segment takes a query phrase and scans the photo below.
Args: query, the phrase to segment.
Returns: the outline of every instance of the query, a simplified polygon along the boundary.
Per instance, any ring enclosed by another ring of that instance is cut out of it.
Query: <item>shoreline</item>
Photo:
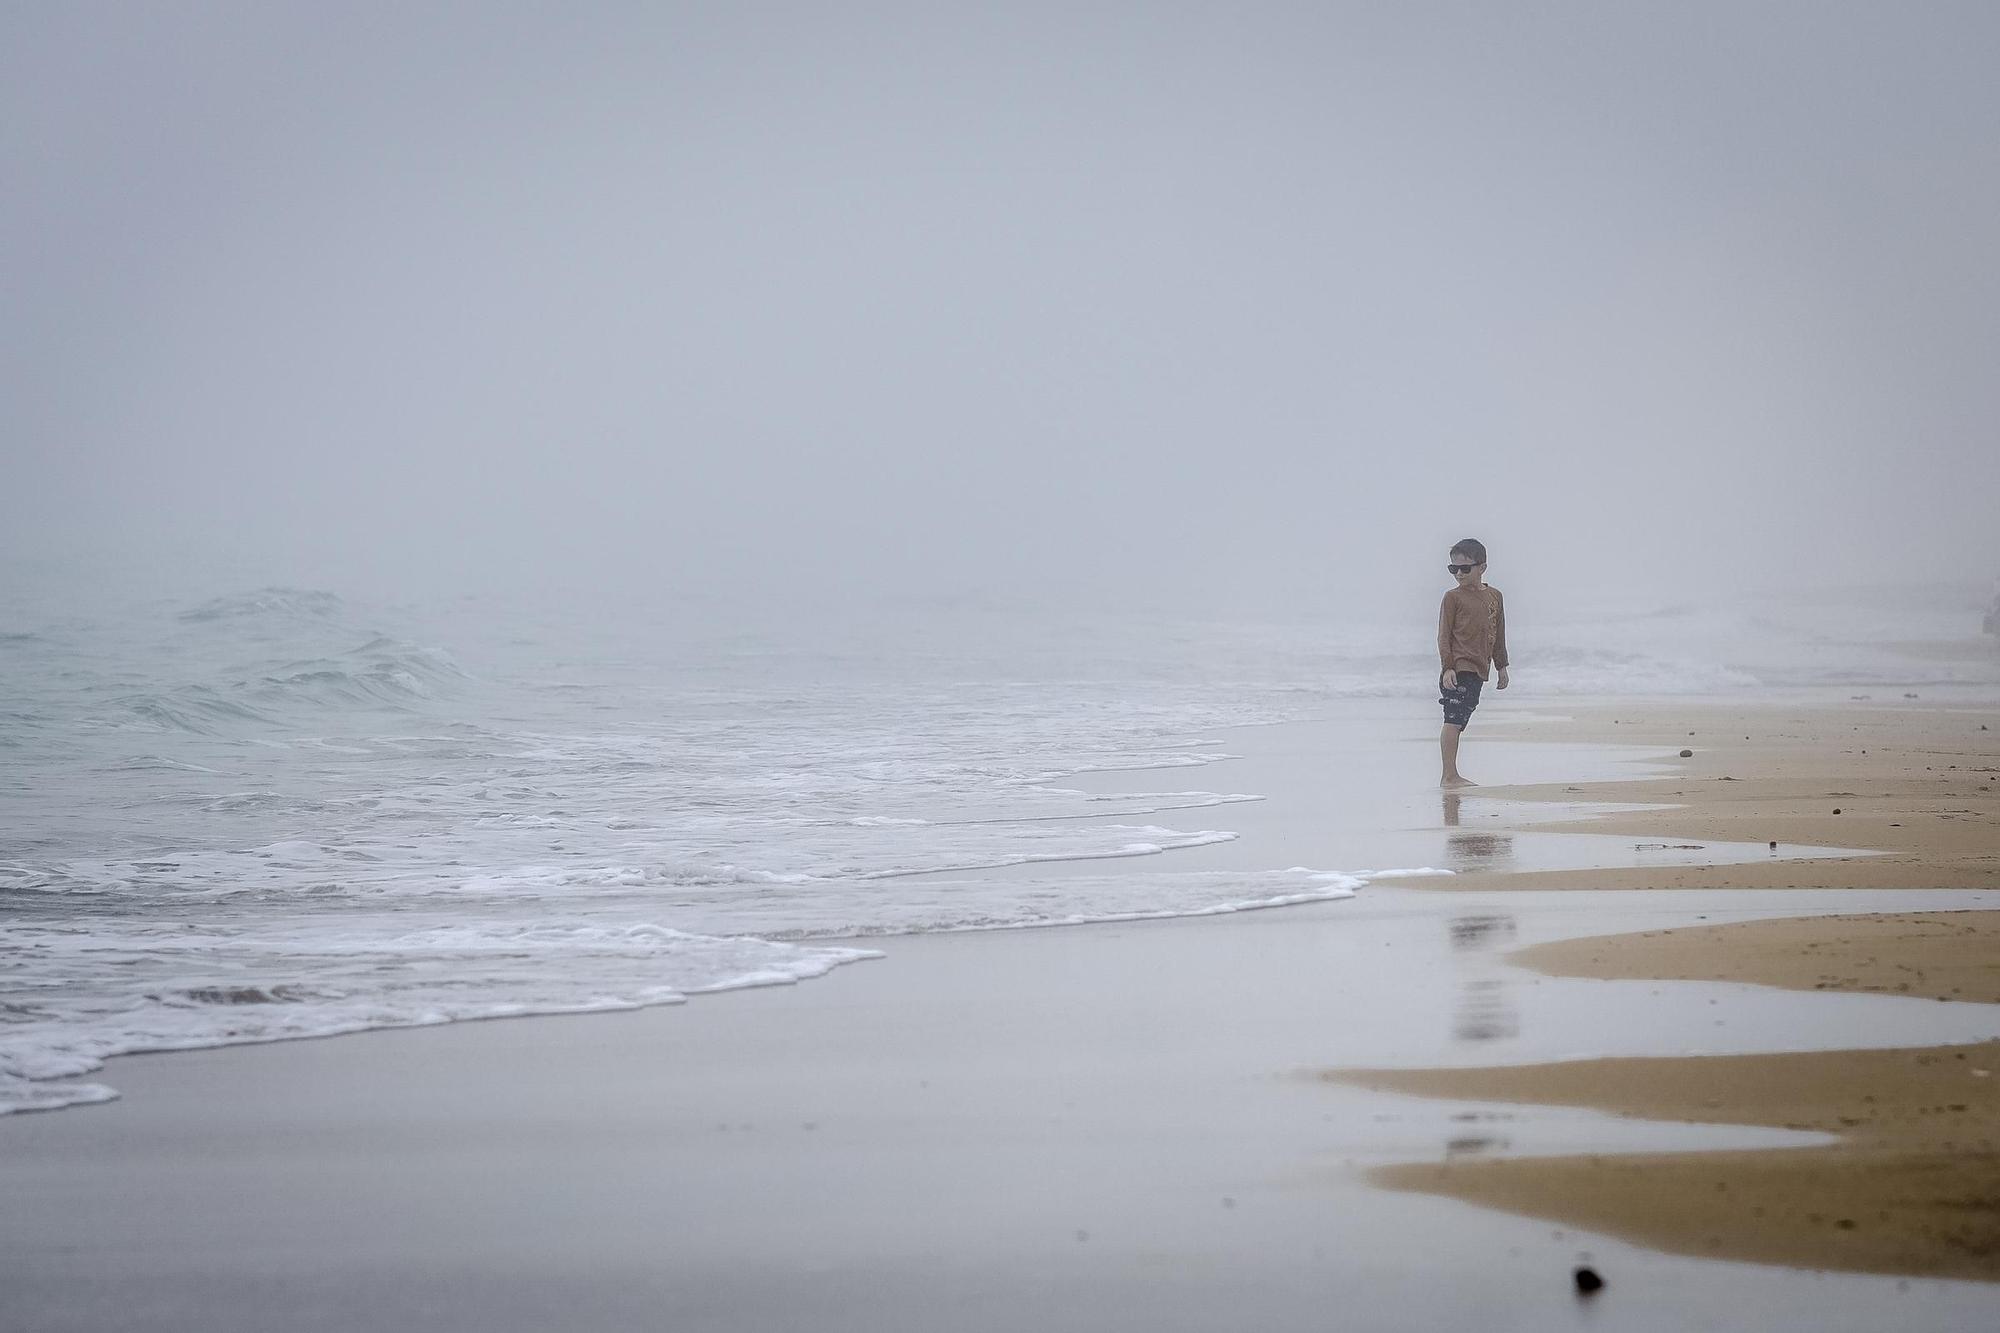
[[[1752,1124],[1633,1120],[1536,1103],[1477,1110],[1324,1081],[1316,1071],[1671,1058],[1692,1048],[1717,1057],[1975,1042],[1993,1036],[1986,1006],[1705,983],[1676,987],[1536,976],[1505,961],[1516,946],[1745,921],[1838,918],[1896,902],[1931,913],[2000,905],[2000,892],[1543,891],[1569,858],[1617,851],[1617,837],[1548,832],[1534,814],[1441,828],[1437,792],[1373,771],[1364,787],[1329,785],[1326,730],[1274,729],[1255,760],[1272,784],[1238,841],[1173,854],[1172,865],[1286,864],[1288,852],[1343,847],[1349,819],[1371,854],[1435,847],[1476,873],[1378,883],[1351,899],[1271,911],[1042,929],[865,938],[891,955],[883,964],[666,1008],[371,1031],[334,1039],[115,1057],[106,1074],[127,1096],[67,1115],[0,1117],[0,1322],[25,1328],[336,1328],[411,1325],[473,1329],[816,1326],[857,1331],[938,1321],[964,1329],[1322,1327],[1329,1298],[1366,1283],[1372,1327],[1546,1328],[1575,1316],[1567,1275],[1582,1250],[1612,1275],[1619,1310],[1717,1323],[1768,1313],[1856,1331],[1918,1316],[1934,1327],[1982,1327],[1990,1285],[1819,1274],[1683,1255],[1422,1193],[1378,1189],[1368,1173],[1397,1163],[1812,1149],[1827,1135]],[[1617,774],[1632,756],[1559,740],[1497,748],[1525,771]],[[1393,761],[1415,773],[1436,757],[1413,717],[1393,720]],[[1475,870],[1496,863],[1540,867],[1496,894]]]
[[[1063,880],[1078,877],[1205,874],[1215,883],[1262,875],[1265,882],[1204,906],[1094,910],[1076,917],[908,927],[802,936],[773,932],[783,942],[880,952],[887,943],[921,935],[1212,917],[1345,897],[1366,883],[1421,882],[1439,867],[1438,884],[1452,886],[1496,859],[1542,871],[1632,863],[1735,863],[1764,855],[1748,843],[1631,855],[1623,840],[1584,829],[1558,832],[1556,819],[1525,820],[1522,807],[1510,806],[1505,828],[1486,835],[1436,826],[1439,797],[1422,786],[1426,757],[1397,742],[1409,721],[1368,700],[1339,720],[1260,723],[1222,729],[1211,739],[1161,747],[1168,756],[1211,747],[1215,756],[1196,771],[1218,768],[1233,791],[1259,790],[1257,800],[1196,804],[1185,809],[1227,811],[1227,822],[1243,831],[1170,846],[1143,856],[1129,852],[1018,861],[880,876],[878,885],[907,885],[940,899],[959,880]],[[1603,782],[1635,768],[1658,770],[1639,747],[1613,737],[1555,744],[1503,735],[1500,739],[1517,774],[1565,773]],[[1185,783],[1189,764],[1125,766],[1075,771],[1044,785],[1099,795],[1122,794],[1143,802],[1153,795],[1134,775],[1148,773],[1167,783]],[[403,1021],[91,1054],[98,1059],[353,1035],[437,1024]],[[678,1006],[694,995],[751,989],[792,980],[753,978],[638,1004],[551,1006],[451,1018],[457,1022]],[[110,1075],[94,1070],[43,1085],[53,1096],[48,1104],[19,1106],[12,1114],[73,1109],[115,1101],[120,1095]],[[1386,787],[1360,780],[1325,758],[1355,747],[1377,760],[1393,754],[1397,765]],[[1059,822],[1129,823],[1130,814],[1077,814],[1052,817]],[[1788,859],[1838,857],[1841,847],[1788,848]],[[1550,816],[1588,811],[1587,801],[1548,806]],[[1305,870],[1271,877],[1276,865]],[[1165,808],[1138,817],[1151,820],[1166,814]]]

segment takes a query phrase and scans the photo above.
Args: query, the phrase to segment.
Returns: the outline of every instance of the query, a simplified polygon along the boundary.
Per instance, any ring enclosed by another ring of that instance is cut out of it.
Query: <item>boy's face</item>
[[[1473,586],[1485,570],[1485,564],[1473,564],[1469,556],[1448,552],[1448,569],[1454,576],[1459,586]]]

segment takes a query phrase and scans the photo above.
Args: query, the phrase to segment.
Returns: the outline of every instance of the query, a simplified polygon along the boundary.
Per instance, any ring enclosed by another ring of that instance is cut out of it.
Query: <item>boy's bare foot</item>
[[[1444,788],[1455,788],[1480,785],[1476,783],[1457,775],[1450,775],[1441,780],[1440,786]]]

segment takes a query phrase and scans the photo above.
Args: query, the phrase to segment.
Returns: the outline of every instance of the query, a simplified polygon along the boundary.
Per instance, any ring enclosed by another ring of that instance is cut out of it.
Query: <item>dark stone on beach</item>
[[[1684,749],[1680,751],[1680,757],[1685,758],[1693,757],[1693,751],[1690,749]]]
[[[1769,848],[1772,850],[1776,850],[1779,844],[1774,840],[1769,841]]]
[[[1588,1266],[1579,1266],[1574,1273],[1574,1283],[1578,1294],[1586,1296],[1593,1295],[1605,1286],[1605,1282],[1595,1270]]]
[[[1835,815],[1840,815],[1842,812],[1841,808],[1835,807],[1832,812]]]

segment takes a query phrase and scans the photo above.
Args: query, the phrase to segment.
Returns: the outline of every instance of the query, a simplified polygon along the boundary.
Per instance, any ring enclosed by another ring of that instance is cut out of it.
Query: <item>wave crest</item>
[[[251,690],[260,700],[274,704],[305,703],[324,707],[379,706],[401,707],[435,697],[441,689],[468,679],[468,674],[447,654],[379,635],[360,646],[335,657],[297,660],[280,666],[262,677]]]
[[[331,617],[343,609],[344,603],[337,594],[322,590],[267,587],[262,589],[217,597],[180,613],[178,619],[185,622],[207,622],[251,617],[296,616]]]

